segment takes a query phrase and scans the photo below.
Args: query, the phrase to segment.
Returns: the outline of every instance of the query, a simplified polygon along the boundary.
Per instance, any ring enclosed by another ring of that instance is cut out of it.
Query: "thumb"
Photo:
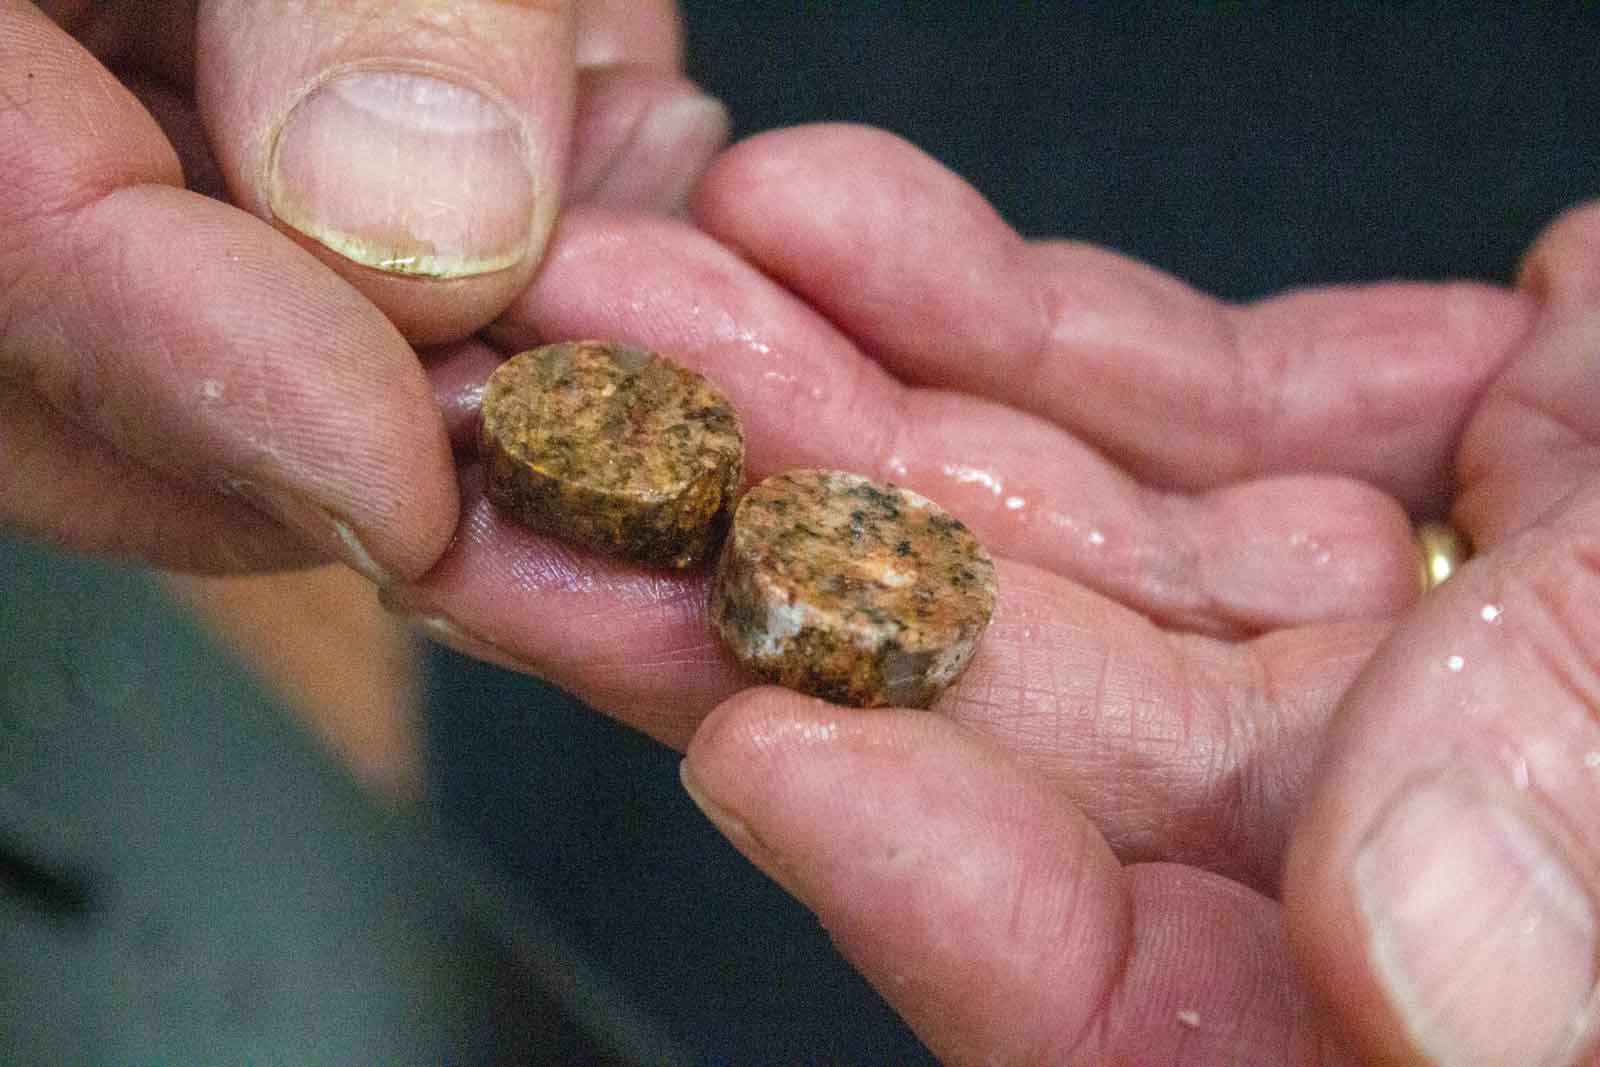
[[[1529,346],[1486,397],[1464,440],[1456,520],[1486,552],[1427,597],[1383,647],[1346,699],[1291,851],[1284,893],[1296,947],[1324,996],[1374,1058],[1387,1062],[1546,1064],[1574,1062],[1595,1045],[1600,949],[1600,451],[1600,411],[1592,402],[1600,368],[1600,214],[1592,209],[1567,216],[1536,245],[1523,279],[1543,303]]]
[[[569,0],[440,4],[423,0],[310,0],[293,8],[250,0],[202,0],[197,27],[196,91],[218,162],[236,202],[272,221],[358,287],[416,343],[460,338],[488,322],[525,286],[540,258],[561,196],[574,106],[574,20]]]

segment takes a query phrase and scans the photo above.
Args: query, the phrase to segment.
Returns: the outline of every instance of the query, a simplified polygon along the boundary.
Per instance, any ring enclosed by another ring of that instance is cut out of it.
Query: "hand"
[[[1291,853],[1285,893],[1294,942],[1322,993],[1371,1056],[1405,1062],[1518,1063],[1589,1062],[1595,1046],[1596,902],[1600,895],[1600,461],[1600,205],[1569,212],[1543,235],[1525,261],[1519,286],[1540,300],[1538,324],[1519,357],[1494,384],[1467,429],[1459,462],[1461,490],[1452,515],[1483,553],[1406,618],[1344,699]]]
[[[722,157],[696,196],[704,236],[668,221],[590,210],[566,216],[542,276],[489,333],[496,344],[464,343],[434,366],[435,383],[460,448],[470,449],[474,388],[504,352],[556,337],[599,336],[651,345],[703,370],[728,392],[746,420],[751,477],[806,464],[844,467],[925,491],[969,523],[1001,561],[998,612],[970,670],[933,712],[847,712],[776,689],[748,689],[708,632],[704,581],[591,559],[501,520],[464,473],[464,517],[452,550],[424,581],[387,588],[387,601],[462,649],[539,672],[655,736],[688,747],[684,780],[708,813],[751,858],[814,909],[848,955],[945,1059],[1015,1062],[1341,1059],[1344,1046],[1309,1013],[1310,990],[1293,968],[1275,890],[1293,813],[1329,718],[1355,675],[1418,595],[1409,511],[1438,509],[1452,492],[1452,459],[1467,413],[1531,328],[1530,297],[1481,285],[1389,285],[1293,293],[1246,308],[1224,307],[1153,271],[1092,247],[1021,242],[964,184],[903,144],[867,130],[827,127],[758,137]]]
[[[673,208],[725,134],[725,116],[677,75],[679,42],[672,5],[664,0],[440,4],[321,0],[292,6],[235,0],[31,4],[0,1],[0,233],[0,525],[65,546],[197,571],[271,568],[337,554],[373,578],[421,575],[440,555],[456,523],[458,499],[447,439],[411,342],[460,338],[494,317],[527,285],[563,197]]]

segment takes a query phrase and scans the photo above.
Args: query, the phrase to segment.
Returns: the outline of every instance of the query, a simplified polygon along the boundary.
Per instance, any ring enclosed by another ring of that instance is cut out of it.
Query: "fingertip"
[[[692,190],[730,133],[728,109],[684,79],[640,66],[588,69],[581,73],[568,190],[569,198],[607,207],[685,213]]]
[[[692,215],[719,235],[738,238],[742,219],[797,202],[806,202],[805,192],[811,183],[832,190],[842,184],[898,203],[906,199],[905,184],[947,181],[946,192],[980,204],[982,199],[918,147],[895,133],[855,123],[815,123],[758,133],[739,141],[721,154],[709,168],[692,204]],[[853,207],[831,197],[810,202],[814,209],[825,212],[844,210],[852,217],[871,217],[870,209]],[[849,173],[840,172],[840,160],[850,160]]]
[[[1544,305],[1573,306],[1590,306],[1600,303],[1600,219],[1600,199],[1577,205],[1564,211],[1545,227],[1519,265],[1516,279],[1518,288],[1532,295]]]
[[[685,751],[685,761],[700,781],[714,787],[739,787],[764,780],[781,770],[782,763],[794,757],[797,747],[813,748],[848,742],[847,736],[859,733],[859,725],[848,722],[851,716],[860,714],[816,698],[773,686],[756,686],[740,690],[716,705],[698,726]]]

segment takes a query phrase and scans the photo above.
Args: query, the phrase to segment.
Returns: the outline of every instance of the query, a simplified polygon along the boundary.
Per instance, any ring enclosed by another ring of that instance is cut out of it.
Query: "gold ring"
[[[1465,536],[1448,523],[1429,521],[1418,525],[1415,532],[1415,540],[1418,552],[1418,577],[1421,590],[1426,593],[1437,587],[1445,581],[1471,557],[1471,547]]]

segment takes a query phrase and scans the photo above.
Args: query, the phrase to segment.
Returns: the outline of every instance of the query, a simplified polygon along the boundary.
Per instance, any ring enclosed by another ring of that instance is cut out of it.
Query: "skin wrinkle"
[[[903,457],[909,454],[906,449],[909,433],[911,416],[907,409],[907,393],[900,390],[890,390],[886,404],[882,405],[879,410],[885,410],[887,416],[876,421],[881,433],[876,448],[872,450],[870,466],[878,480],[899,484],[905,475],[897,473],[896,466],[903,470]]]
[[[18,255],[6,256],[0,247],[0,386],[15,385],[32,392],[37,392],[37,380],[43,372],[43,364],[22,351],[17,336],[21,330],[20,322],[28,321],[38,333],[40,324],[53,322],[44,313],[44,305],[53,286],[40,280],[46,270],[46,264],[40,258]],[[53,333],[60,348],[61,328],[55,323],[54,329],[45,332]],[[7,273],[3,268],[9,263],[16,263],[16,269]],[[30,294],[35,298],[25,303],[24,297]]]
[[[1138,524],[1154,532],[1142,541],[1154,558],[1146,557],[1140,570],[1145,577],[1144,583],[1156,587],[1147,595],[1153,603],[1170,602],[1154,621],[1194,627],[1207,627],[1217,634],[1238,625],[1215,599],[1202,589],[1199,577],[1204,569],[1200,561],[1203,550],[1199,546],[1193,517],[1205,497],[1196,497],[1135,483],[1132,495]]]
[[[1010,943],[1021,948],[1023,952],[1013,953],[1012,966],[1016,965],[1018,955],[1023,956],[1028,975],[1014,983],[1021,988],[1044,988],[1044,983],[1032,975],[1042,973],[1047,981],[1051,967],[1057,962],[1051,935],[1076,928],[1082,905],[1081,880],[1070,873],[1082,868],[1082,857],[1086,850],[1087,824],[1080,822],[1077,826],[1086,828],[1075,836],[1069,859],[1067,850],[1052,850],[1050,867],[1041,878],[1032,872],[1018,871],[1011,881],[1012,905],[1006,928]],[[1028,1027],[1021,1030],[1038,1035],[1031,1047],[1015,1050],[1009,1062],[1024,1063],[1058,1062],[1054,1052],[1062,1040],[1047,1027]],[[1070,886],[1072,891],[1053,895],[1066,898],[1064,902],[1056,902],[1049,910],[1053,921],[1044,931],[1037,930],[1038,918],[1032,918],[1029,897],[1035,886]],[[1090,1012],[1079,1035],[1092,1030],[1094,1013]],[[1115,976],[1106,984],[1107,989],[1115,989]],[[1065,1043],[1069,1049],[1076,1043],[1069,1037]]]
[[[1285,750],[1271,741],[1279,736],[1267,667],[1252,644],[1223,649],[1232,669],[1233,685],[1227,671],[1222,672],[1216,684],[1227,692],[1218,698],[1220,730],[1209,764],[1199,777],[1212,782],[1201,805],[1210,811],[1219,848],[1213,867],[1218,862],[1249,871],[1248,882],[1272,889],[1277,875],[1277,858],[1283,846],[1283,834],[1264,833],[1260,828],[1283,825],[1281,808],[1265,781],[1266,761],[1251,757],[1253,753]]]
[[[1271,892],[1276,892],[1287,835],[1288,815],[1306,777],[1286,773],[1285,760],[1240,759],[1239,808],[1226,836],[1245,845],[1244,854],[1253,857],[1254,876]],[[1280,751],[1289,751],[1292,744],[1282,711],[1290,699],[1255,641],[1235,648],[1235,660],[1243,663],[1242,673],[1248,678],[1244,697],[1234,705],[1245,709],[1230,716],[1235,730],[1248,730],[1252,743],[1242,747],[1245,752],[1266,749],[1274,745]],[[1303,756],[1300,762],[1309,765],[1311,761]],[[1303,751],[1307,746],[1294,746]]]
[[[1041,370],[1058,355],[1055,340],[1065,310],[1060,304],[1062,295],[1054,291],[1051,272],[1043,267],[1043,258],[1035,251],[1039,246],[1023,241],[1019,257],[1024,260],[1020,272],[1024,277],[1031,276],[1032,284],[1029,289],[1033,311],[1032,318],[1034,322],[1031,339],[1021,363],[1025,379],[1031,382],[1045,378]]]
[[[66,239],[64,245],[69,251],[63,262],[53,264],[58,270],[54,300],[42,300],[46,308],[55,305],[53,331],[60,344],[54,352],[33,353],[32,391],[66,420],[103,437],[97,430],[105,425],[109,386],[102,354],[95,344],[73,344],[60,307],[64,302],[79,322],[94,323],[106,317],[90,304],[117,309],[109,316],[121,322],[119,313],[127,310],[124,281],[119,272],[112,272],[108,288],[89,299],[98,273],[105,273],[101,257],[115,257],[114,242],[87,240],[85,235],[87,206],[74,210],[69,224],[62,226]]]
[[[983,732],[1005,738],[1024,752],[1033,752],[1053,779],[1065,783],[1073,780],[1076,761],[1049,757],[1063,748],[1028,740],[1035,733],[1022,728],[1030,720],[1048,724],[1047,735],[1057,735],[1075,720],[1091,722],[1114,762],[1127,763],[1130,751],[1146,753],[1145,761],[1153,770],[1169,763],[1169,754],[1186,752],[1197,737],[1216,738],[1216,724],[1238,716],[1228,708],[1231,696],[1214,695],[1207,701],[1189,699],[1198,684],[1199,671],[1193,660],[1196,653],[1183,646],[1206,640],[1172,641],[1167,665],[1178,672],[1175,678],[1152,684],[1163,690],[1185,693],[1183,719],[1188,725],[1180,737],[1167,732],[1141,739],[1141,699],[1136,692],[1115,712],[1106,682],[1115,671],[1114,652],[1109,642],[1100,657],[1097,682],[1084,717],[1067,710],[1072,703],[1053,678],[1037,689],[1021,681],[1017,700],[993,694],[993,668],[983,672],[990,691],[981,691],[964,678],[947,713],[975,725]],[[1136,856],[1160,854],[1181,838],[1172,837],[1175,827],[1164,823],[1165,804],[1149,804],[1150,819],[1120,835],[1122,851]],[[1187,761],[1192,769],[1184,770],[1182,764],[1172,765],[1173,774],[1166,775],[1176,807],[1201,813],[1215,783],[1214,772],[1193,769],[1193,761]],[[1115,797],[1078,797],[1092,807],[1119,812],[1101,823],[1127,817],[1131,808]],[[1220,843],[1203,849],[1207,856],[1226,854],[1229,850]],[[1251,757],[1241,753],[1226,757],[1234,766],[1246,765]],[[1217,745],[1202,746],[1213,766],[1217,766]],[[1009,660],[1018,658],[1018,649],[1027,644],[1010,645]],[[1124,729],[1107,733],[1110,723],[1123,723]],[[1218,835],[1207,828],[1204,837],[1215,841]],[[1217,686],[1208,682],[1204,692],[1217,693]],[[1152,739],[1160,742],[1159,751],[1150,749]],[[1200,839],[1187,835],[1191,845]],[[1213,726],[1199,727],[1202,720]]]
[[[1213,692],[1209,672],[1202,669],[1192,656],[1179,654],[1182,665],[1179,684],[1186,695],[1182,702],[1192,726],[1184,738],[1170,747],[1172,757],[1158,776],[1169,799],[1150,808],[1150,842],[1133,858],[1152,860],[1177,852],[1199,867],[1220,870],[1231,877],[1239,877],[1243,865],[1243,852],[1248,842],[1233,843],[1229,837],[1234,821],[1230,814],[1238,805],[1236,774],[1249,755],[1236,749],[1228,725],[1232,717]],[[1192,724],[1203,716],[1208,725],[1200,730]]]
[[[1267,460],[1281,436],[1276,423],[1283,413],[1290,370],[1297,347],[1296,339],[1283,330],[1278,333],[1278,343],[1268,347],[1250,339],[1252,322],[1273,310],[1275,301],[1270,298],[1254,304],[1225,308],[1220,315],[1228,345],[1226,356],[1235,367],[1232,406],[1224,426],[1234,441],[1238,462],[1228,476],[1228,481],[1237,481],[1252,471],[1265,471],[1275,466]]]
[[[1099,992],[1095,1005],[1086,1013],[1083,1025],[1075,1035],[1057,1034],[1047,1028],[1057,1052],[1047,1048],[1039,1050],[1046,1054],[1036,1062],[1048,1062],[1098,1064],[1103,1062],[1113,1040],[1122,1030],[1115,1017],[1124,991],[1132,976],[1135,959],[1143,942],[1135,935],[1139,925],[1139,896],[1130,890],[1136,868],[1124,869],[1121,879],[1126,892],[1126,906],[1118,910],[1124,919],[1119,930],[1109,935],[1126,948],[1116,954],[1116,964]]]
[[[1516,635],[1577,708],[1587,709],[1589,723],[1600,722],[1600,639],[1589,632],[1591,620],[1580,617],[1576,605],[1585,599],[1573,586],[1600,588],[1600,546],[1580,540],[1555,542],[1554,546],[1541,548],[1530,565],[1504,576],[1498,601],[1514,614]]]
[[[1111,252],[1078,242],[1055,240],[1033,244],[1035,265],[1050,321],[1045,344],[1058,356],[1086,348],[1096,357],[1092,362],[1112,374],[1121,364],[1150,365],[1149,351],[1165,348],[1170,338],[1151,333],[1151,320],[1165,319],[1178,299],[1184,302],[1183,310],[1203,310],[1207,332],[1230,338],[1232,323],[1223,320],[1227,306],[1172,279],[1152,277],[1148,268]],[[1234,439],[1237,415],[1232,394],[1221,400],[1227,407],[1219,409],[1212,392],[1206,393],[1202,410],[1184,412],[1183,428],[1206,433],[1208,447],[1230,446],[1230,454],[1239,452]],[[1152,458],[1125,443],[1094,442],[1114,456],[1136,460],[1136,466],[1147,466]],[[1117,299],[1110,320],[1098,307],[1109,295]],[[1155,478],[1173,477],[1169,460],[1160,460]],[[1096,266],[1116,283],[1110,287],[1089,273]],[[1222,467],[1243,470],[1240,458]],[[1214,352],[1206,364],[1219,363],[1220,357]],[[1137,296],[1137,306],[1130,306],[1129,296]],[[1035,365],[1046,366],[1049,355]],[[1192,480],[1180,474],[1177,481]]]
[[[26,502],[28,511],[22,516],[43,529],[53,528],[73,504],[72,495],[59,491],[57,480],[48,476],[53,472],[47,440],[42,436],[18,435],[14,433],[16,420],[8,419],[0,423],[0,453],[7,461],[0,464],[0,504],[14,500],[20,495],[18,490],[38,486],[47,487],[45,492],[28,492]],[[27,391],[0,390],[0,411],[4,410],[8,400],[18,407],[34,407],[31,396]],[[6,507],[7,512],[18,513],[20,509]],[[46,418],[48,414],[39,412],[34,417]]]
[[[0,457],[11,446],[11,461],[0,465],[17,479],[9,487],[0,483],[0,511],[26,531],[74,550],[100,552],[127,559],[138,558],[161,566],[206,572],[303,566],[319,559],[266,517],[244,504],[213,501],[177,485],[145,465],[114,452],[102,442],[21,393],[8,394],[21,407],[20,418],[41,421],[30,448],[14,437],[9,443],[0,432]],[[129,479],[146,480],[159,498],[153,507],[150,494],[120,495],[98,491],[104,482],[126,483]],[[163,535],[155,542],[135,542],[132,523],[121,518],[123,511]],[[61,480],[58,456],[77,453],[86,460],[71,480]],[[59,540],[55,532],[64,528],[80,531],[74,539]],[[160,544],[162,551],[152,558],[146,554],[150,543]],[[196,523],[211,532],[205,539],[194,536]],[[16,415],[0,421],[0,427],[18,425]],[[21,486],[29,489],[19,502],[15,491]],[[245,536],[238,536],[238,523],[247,523]],[[171,530],[180,528],[188,537],[174,537]],[[0,410],[8,395],[0,391]],[[159,526],[157,519],[169,521],[171,526]]]
[[[1460,478],[1463,488],[1452,509],[1470,536],[1481,542],[1502,539],[1543,520],[1584,488],[1584,471],[1600,471],[1600,448],[1534,394],[1520,395],[1503,392],[1494,397],[1493,426],[1516,426],[1520,442],[1509,450],[1499,439],[1485,440],[1481,430],[1474,431],[1461,450]],[[1527,494],[1515,516],[1505,514],[1501,496]],[[1476,421],[1479,427],[1490,424],[1490,415],[1480,415]]]
[[[1172,807],[1180,811],[1205,811],[1204,805],[1221,782],[1214,776],[1225,761],[1219,762],[1219,748],[1225,748],[1228,740],[1227,724],[1230,717],[1218,702],[1210,684],[1202,685],[1202,678],[1209,684],[1209,672],[1203,672],[1192,649],[1201,638],[1188,639],[1167,636],[1162,643],[1171,651],[1170,662],[1174,671],[1173,687],[1179,695],[1177,702],[1168,702],[1163,710],[1171,712],[1171,720],[1177,725],[1177,735],[1164,737],[1158,761],[1167,756],[1171,771],[1166,785],[1176,802]],[[1167,851],[1159,842],[1162,837],[1180,840],[1190,839],[1193,832],[1180,821],[1154,827],[1150,831],[1157,843],[1150,844],[1151,852],[1139,858],[1154,858]],[[1206,836],[1215,839],[1218,835],[1217,829],[1208,827]]]
[[[1542,451],[1577,449],[1595,444],[1592,435],[1579,427],[1562,411],[1557,402],[1568,398],[1551,396],[1534,386],[1528,386],[1513,377],[1509,386],[1495,396],[1496,403],[1510,405],[1521,415],[1515,419],[1527,437],[1522,446],[1525,450],[1538,432],[1535,423],[1542,425],[1548,435],[1538,440]]]
[[[1227,479],[1234,482],[1249,472],[1264,469],[1267,441],[1266,423],[1271,416],[1259,383],[1260,373],[1251,374],[1253,361],[1247,358],[1248,348],[1244,338],[1247,323],[1251,314],[1249,305],[1242,306],[1219,304],[1217,319],[1222,332],[1224,361],[1231,369],[1235,387],[1231,392],[1233,411],[1220,427],[1231,437],[1234,459]],[[1280,355],[1275,376],[1276,390],[1281,397],[1286,355]],[[1251,381],[1256,380],[1256,388],[1251,388]]]

